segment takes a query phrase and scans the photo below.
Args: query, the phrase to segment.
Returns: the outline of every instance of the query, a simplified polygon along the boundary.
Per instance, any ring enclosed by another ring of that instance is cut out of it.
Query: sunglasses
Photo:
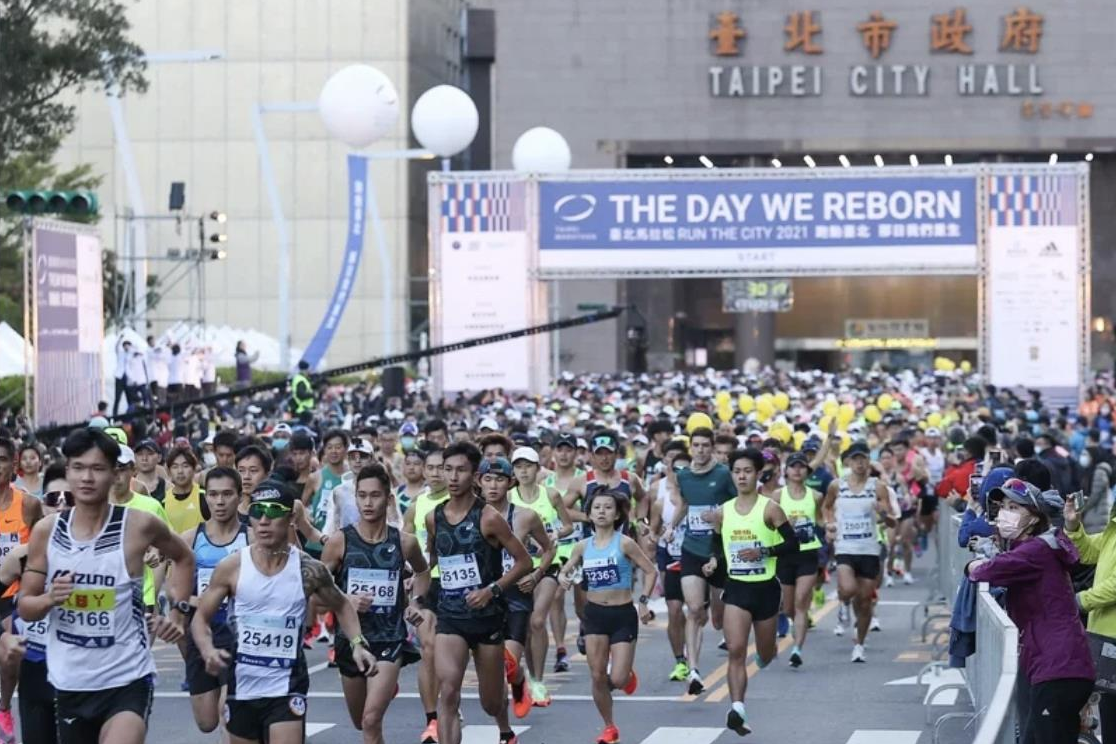
[[[73,492],[61,490],[59,491],[50,491],[43,494],[43,505],[53,508],[57,508],[64,504],[67,507],[74,507],[75,499]]]
[[[248,512],[249,517],[255,519],[277,519],[282,518],[288,515],[292,512],[291,508],[279,503],[273,502],[257,502],[250,504]]]

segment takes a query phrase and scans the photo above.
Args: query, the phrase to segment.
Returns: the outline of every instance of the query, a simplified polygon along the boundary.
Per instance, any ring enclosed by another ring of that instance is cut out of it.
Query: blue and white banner
[[[348,155],[349,226],[344,257],[337,283],[324,317],[301,358],[309,363],[311,371],[317,368],[331,343],[355,284],[363,250],[367,168],[367,159],[357,155]]]
[[[977,271],[976,177],[927,174],[923,176],[782,178],[645,178],[608,181],[544,181],[539,184],[540,271],[595,269],[774,271],[782,269],[872,271],[911,268],[935,268]]]

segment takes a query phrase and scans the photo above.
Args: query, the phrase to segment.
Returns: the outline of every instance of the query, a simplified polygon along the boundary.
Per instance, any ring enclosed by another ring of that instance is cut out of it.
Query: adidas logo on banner
[[[1048,257],[1059,256],[1061,255],[1058,248],[1054,242],[1051,242],[1042,248],[1039,255]]]

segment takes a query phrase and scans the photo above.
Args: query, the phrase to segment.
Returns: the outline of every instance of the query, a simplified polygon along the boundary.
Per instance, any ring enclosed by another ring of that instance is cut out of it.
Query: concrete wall
[[[443,63],[458,54],[436,21],[427,21],[420,11],[454,21],[462,0],[246,0],[147,0],[129,5],[134,39],[150,54],[203,48],[224,50],[224,59],[216,62],[152,64],[149,70],[150,89],[145,96],[129,96],[124,103],[148,213],[165,213],[170,182],[186,181],[188,213],[220,209],[228,213],[228,260],[207,266],[207,322],[250,327],[275,335],[278,319],[276,241],[253,138],[251,111],[257,102],[314,101],[329,74],[358,61],[378,67],[392,79],[400,95],[401,115],[394,132],[371,149],[396,150],[410,146],[408,111],[419,91],[453,71]],[[292,333],[294,345],[305,345],[318,326],[339,274],[346,233],[346,147],[328,137],[316,113],[268,114],[265,121],[280,192],[293,239]],[[387,236],[395,320],[394,343],[389,350],[380,333],[381,282],[374,237],[369,229],[358,281],[327,358],[331,364],[357,361],[402,347],[406,330],[407,252],[410,241],[425,239],[425,230],[408,221],[413,210],[412,181],[419,177],[403,161],[379,161],[371,167]],[[116,248],[112,215],[128,206],[107,106],[100,95],[88,92],[80,97],[78,126],[59,154],[63,165],[87,162],[106,177],[101,193],[105,246]],[[178,237],[170,224],[158,223],[148,228],[151,255],[165,255],[166,247],[184,247],[187,233]],[[184,283],[166,298],[156,312],[156,330],[187,312]],[[150,271],[166,275],[172,265],[152,262]]]

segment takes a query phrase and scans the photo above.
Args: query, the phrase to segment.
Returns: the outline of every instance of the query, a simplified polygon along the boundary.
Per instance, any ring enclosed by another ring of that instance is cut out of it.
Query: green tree
[[[126,36],[131,27],[126,16],[126,4],[115,0],[0,0],[0,166],[16,153],[38,150],[45,143],[59,143],[73,128],[76,112],[72,96],[62,101],[62,93],[73,94],[91,86],[103,89],[108,81],[121,93],[146,90],[145,65],[142,49]]]

